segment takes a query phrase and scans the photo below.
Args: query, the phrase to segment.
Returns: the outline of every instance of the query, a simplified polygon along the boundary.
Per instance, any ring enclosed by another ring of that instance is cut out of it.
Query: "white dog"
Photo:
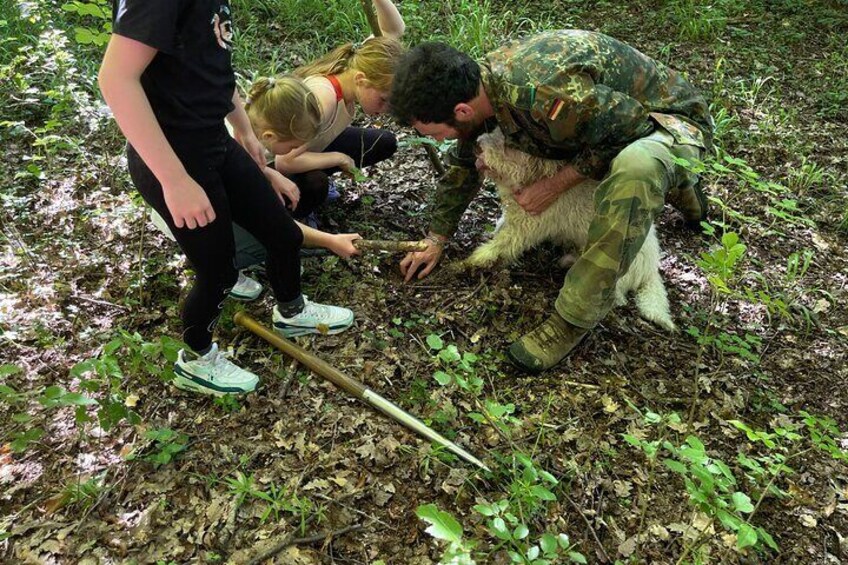
[[[495,181],[501,201],[503,213],[492,239],[475,250],[467,261],[473,267],[489,267],[501,259],[508,264],[516,261],[525,250],[549,239],[558,244],[575,246],[581,253],[586,244],[591,220],[594,214],[593,195],[599,182],[587,180],[564,193],[541,215],[531,216],[515,201],[514,194],[515,190],[552,175],[563,166],[565,162],[538,158],[505,146],[503,136],[499,129],[479,137],[480,157],[485,175]],[[627,272],[617,283],[615,291],[615,306],[625,304],[627,292],[634,291],[637,308],[644,318],[669,331],[676,329],[670,314],[667,294],[659,273],[660,248],[653,225],[646,239]],[[562,266],[569,266],[575,260],[567,254],[561,261]]]

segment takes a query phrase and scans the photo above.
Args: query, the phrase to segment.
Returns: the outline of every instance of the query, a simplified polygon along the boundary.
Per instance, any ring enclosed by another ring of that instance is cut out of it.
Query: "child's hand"
[[[361,235],[357,234],[335,234],[327,247],[332,252],[340,257],[347,259],[361,253],[353,244],[354,240],[362,239]]]
[[[337,158],[337,162],[336,166],[346,172],[350,172],[356,169],[355,163],[353,159],[349,156],[341,152],[337,152],[336,156]]]
[[[195,229],[197,227],[202,227],[214,221],[216,217],[214,210],[205,192],[190,176],[186,175],[183,179],[175,183],[163,187],[163,193],[166,204],[172,216],[175,226],[179,228]]]
[[[270,167],[265,167],[264,170],[266,176],[284,204],[286,203],[284,197],[288,198],[291,203],[290,208],[296,210],[300,197],[300,191],[296,184],[292,181],[276,170]]]

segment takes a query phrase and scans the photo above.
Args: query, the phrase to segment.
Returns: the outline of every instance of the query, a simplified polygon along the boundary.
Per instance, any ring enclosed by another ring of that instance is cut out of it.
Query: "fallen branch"
[[[294,538],[292,533],[282,536],[280,540],[271,544],[268,548],[260,551],[256,556],[244,561],[247,565],[257,565],[274,556],[284,549],[293,545],[300,545],[309,544],[336,537],[363,529],[364,525],[355,525],[328,532],[311,536],[299,538]]]
[[[357,239],[352,243],[358,250],[377,250],[395,252],[409,252],[424,251],[429,247],[424,241],[405,241],[377,240]]]

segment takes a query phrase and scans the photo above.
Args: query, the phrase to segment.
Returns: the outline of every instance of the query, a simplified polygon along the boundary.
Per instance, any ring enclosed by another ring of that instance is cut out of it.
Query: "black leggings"
[[[358,168],[369,166],[389,158],[397,151],[397,140],[394,134],[390,131],[378,128],[347,127],[341,134],[326,147],[322,152],[340,152],[351,157]],[[304,218],[323,204],[327,197],[329,186],[329,175],[339,172],[340,168],[332,168],[288,175],[290,179],[297,184],[301,194],[301,200],[293,213],[294,217],[299,219]]]
[[[211,344],[212,332],[229,289],[235,284],[238,274],[234,264],[234,244],[232,222],[236,222],[260,241],[268,252],[266,271],[276,299],[282,303],[298,300],[301,295],[299,250],[303,241],[302,233],[257,165],[237,142],[230,136],[222,123],[220,127],[189,131],[165,131],[166,137],[188,173],[206,191],[217,218],[206,226],[193,229],[176,228],[165,202],[161,185],[134,149],[128,145],[128,167],[134,184],[143,197],[164,219],[195,271],[195,280],[182,308],[183,341],[195,351],[202,351]]]

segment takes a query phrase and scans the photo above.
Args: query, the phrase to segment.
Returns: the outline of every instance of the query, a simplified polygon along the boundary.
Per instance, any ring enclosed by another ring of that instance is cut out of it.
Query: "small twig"
[[[287,395],[291,385],[296,375],[296,370],[298,363],[296,359],[292,359],[291,363],[289,364],[288,371],[288,375],[283,387],[281,394],[280,399],[285,399]]]
[[[82,295],[76,294],[72,296],[73,298],[92,303],[119,309],[124,310],[129,310],[129,308],[106,301],[92,298]]]
[[[602,555],[606,562],[612,562],[605,550],[593,527],[580,508],[567,493],[563,492],[563,495],[575,510],[580,517],[584,520]]]
[[[597,385],[594,385],[585,383],[581,383],[573,381],[565,380],[560,380],[559,382],[573,386],[578,387],[590,389],[597,389],[601,388]]]
[[[279,542],[274,543],[270,548],[262,551],[254,557],[244,562],[248,565],[257,565],[274,556],[287,547],[292,545],[314,543],[328,538],[337,537],[344,534],[363,529],[364,525],[353,525],[333,531],[308,537],[298,538],[293,537],[293,534],[288,534],[282,537]]]

